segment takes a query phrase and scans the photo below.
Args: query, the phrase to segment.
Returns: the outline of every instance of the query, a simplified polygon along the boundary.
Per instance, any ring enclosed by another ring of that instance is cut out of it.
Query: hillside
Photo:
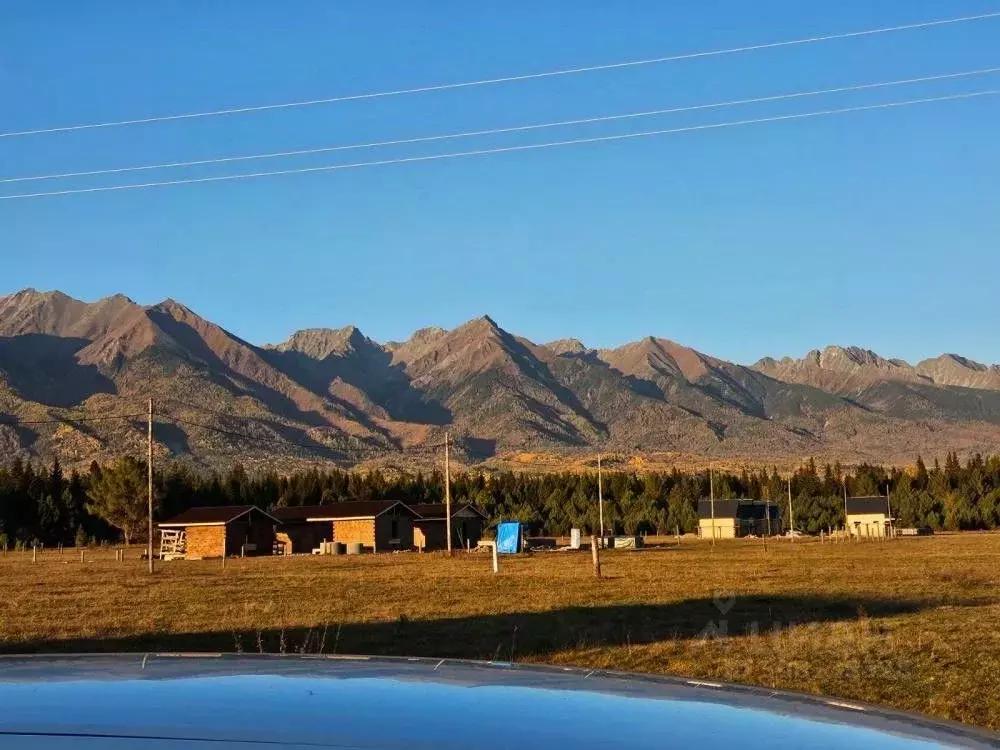
[[[173,300],[142,307],[121,294],[88,304],[60,293],[28,290],[0,299],[0,457],[59,458],[75,465],[144,450],[146,400],[154,399],[156,456],[182,458],[205,466],[225,466],[235,461],[278,468],[328,462],[427,466],[439,461],[444,432],[450,433],[458,462],[550,468],[588,462],[597,450],[665,465],[708,461],[788,463],[809,456],[845,461],[910,462],[918,451],[928,456],[994,450],[1000,439],[1000,369],[950,354],[912,365],[857,348],[830,347],[799,359],[763,359],[751,368],[727,362],[663,338],[650,337],[612,349],[598,351],[570,338],[539,345],[505,330],[487,315],[450,330],[423,327],[405,341],[378,343],[355,327],[302,329],[276,345],[252,345]]]

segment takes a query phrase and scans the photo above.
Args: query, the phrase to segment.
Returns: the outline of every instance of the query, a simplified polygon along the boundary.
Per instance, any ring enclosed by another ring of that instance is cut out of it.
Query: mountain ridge
[[[487,314],[452,329],[419,328],[406,341],[377,342],[355,326],[302,328],[278,344],[253,345],[171,298],[146,307],[121,294],[86,303],[60,293],[27,289],[0,299],[0,421],[105,415],[153,396],[161,411],[156,452],[214,467],[238,460],[263,465],[326,461],[349,463],[432,454],[447,430],[454,436],[460,461],[515,462],[518,456],[550,453],[571,456],[596,450],[769,463],[822,455],[844,461],[910,461],[915,454],[984,451],[1000,439],[1000,369],[951,353],[912,364],[858,347],[827,347],[800,358],[763,358],[751,366],[729,362],[655,335],[612,348],[594,349],[573,338],[539,344],[505,330]],[[68,462],[110,457],[143,444],[141,425],[71,421],[50,429],[0,425],[0,457],[61,455]]]

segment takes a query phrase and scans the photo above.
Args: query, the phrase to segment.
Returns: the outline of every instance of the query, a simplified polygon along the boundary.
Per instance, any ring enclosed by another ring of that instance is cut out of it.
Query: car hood
[[[697,746],[701,748],[897,747],[944,746],[984,747],[1000,745],[1000,736],[967,727],[838,700],[700,681],[562,668],[443,660],[313,656],[142,654],[116,655],[0,657],[0,747],[56,748],[83,747],[173,748],[201,741],[208,747],[458,748],[605,747],[618,744],[631,749]]]

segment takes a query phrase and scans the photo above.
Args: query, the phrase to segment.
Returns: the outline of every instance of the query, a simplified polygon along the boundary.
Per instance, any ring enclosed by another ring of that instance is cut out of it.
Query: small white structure
[[[880,496],[872,497],[856,497],[848,498],[846,502],[846,516],[848,532],[853,536],[861,538],[879,538],[892,536],[892,523],[895,519],[891,517],[889,498]]]
[[[581,530],[578,528],[572,528],[570,538],[570,548],[574,550],[579,550],[581,547]]]

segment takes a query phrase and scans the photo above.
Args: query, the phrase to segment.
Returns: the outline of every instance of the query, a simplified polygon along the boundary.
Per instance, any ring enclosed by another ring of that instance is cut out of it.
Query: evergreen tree
[[[148,492],[145,466],[131,457],[124,457],[116,464],[101,470],[99,479],[90,486],[88,493],[90,501],[88,510],[104,519],[108,523],[121,531],[126,545],[142,537],[146,531],[147,521]]]

